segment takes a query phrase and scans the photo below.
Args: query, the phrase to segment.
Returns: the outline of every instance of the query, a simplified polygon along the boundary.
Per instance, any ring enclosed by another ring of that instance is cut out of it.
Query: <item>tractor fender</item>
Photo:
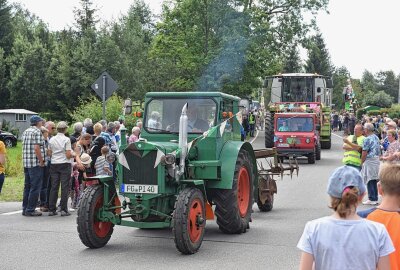
[[[251,163],[253,166],[254,181],[254,185],[257,185],[257,167],[256,160],[252,145],[248,142],[236,141],[227,141],[224,145],[220,153],[219,158],[221,162],[221,181],[207,181],[207,188],[224,189],[232,189],[232,185],[234,176],[236,163],[238,156],[239,151],[242,149],[246,150],[248,152],[251,159]]]

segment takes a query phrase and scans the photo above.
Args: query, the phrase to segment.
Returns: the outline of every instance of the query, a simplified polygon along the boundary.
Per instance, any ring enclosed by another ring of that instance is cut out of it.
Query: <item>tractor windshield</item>
[[[203,133],[216,124],[216,102],[209,98],[194,98],[190,99],[186,98],[155,98],[148,103],[145,111],[144,122],[144,128],[151,133],[179,133],[179,123],[182,110],[185,103],[188,103],[188,109],[187,113],[188,119],[188,133]]]
[[[308,77],[282,77],[282,102],[310,102],[314,101],[314,78]]]
[[[277,130],[281,132],[310,132],[314,130],[314,127],[313,118],[309,117],[291,117],[287,116],[289,117],[279,117],[277,120]]]

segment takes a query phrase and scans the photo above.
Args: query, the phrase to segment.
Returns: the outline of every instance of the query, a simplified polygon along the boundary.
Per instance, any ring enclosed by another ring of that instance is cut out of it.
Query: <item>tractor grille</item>
[[[130,147],[124,151],[125,156],[130,169],[123,167],[123,180],[125,184],[138,184],[153,185],[157,185],[157,168],[158,167],[154,168],[155,160],[156,162],[157,151],[152,151],[143,156],[143,151],[133,149]]]
[[[288,137],[286,140],[288,144],[301,144],[301,139],[299,138],[292,138]]]

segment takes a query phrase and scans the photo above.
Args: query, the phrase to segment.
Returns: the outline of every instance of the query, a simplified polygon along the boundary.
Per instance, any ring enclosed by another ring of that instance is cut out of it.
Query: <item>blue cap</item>
[[[333,197],[338,198],[342,198],[342,195],[345,188],[350,187],[357,187],[359,191],[359,196],[366,192],[366,188],[360,173],[356,168],[349,166],[345,165],[336,169],[333,173],[329,179],[328,184],[327,193]]]
[[[45,120],[40,117],[41,116],[36,115],[32,115],[34,116],[31,116],[30,121],[31,125],[35,125],[37,123],[41,121],[43,121]]]

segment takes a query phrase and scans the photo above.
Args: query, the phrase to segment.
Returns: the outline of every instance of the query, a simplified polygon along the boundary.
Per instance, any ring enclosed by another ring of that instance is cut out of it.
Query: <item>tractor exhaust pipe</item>
[[[185,161],[187,154],[188,142],[187,144],[188,132],[188,120],[187,113],[188,105],[187,103],[182,107],[182,112],[180,117],[179,130],[179,147],[181,152],[180,155],[180,163],[178,172],[176,175],[176,179],[178,183],[179,181],[180,176],[184,174],[185,166]]]

